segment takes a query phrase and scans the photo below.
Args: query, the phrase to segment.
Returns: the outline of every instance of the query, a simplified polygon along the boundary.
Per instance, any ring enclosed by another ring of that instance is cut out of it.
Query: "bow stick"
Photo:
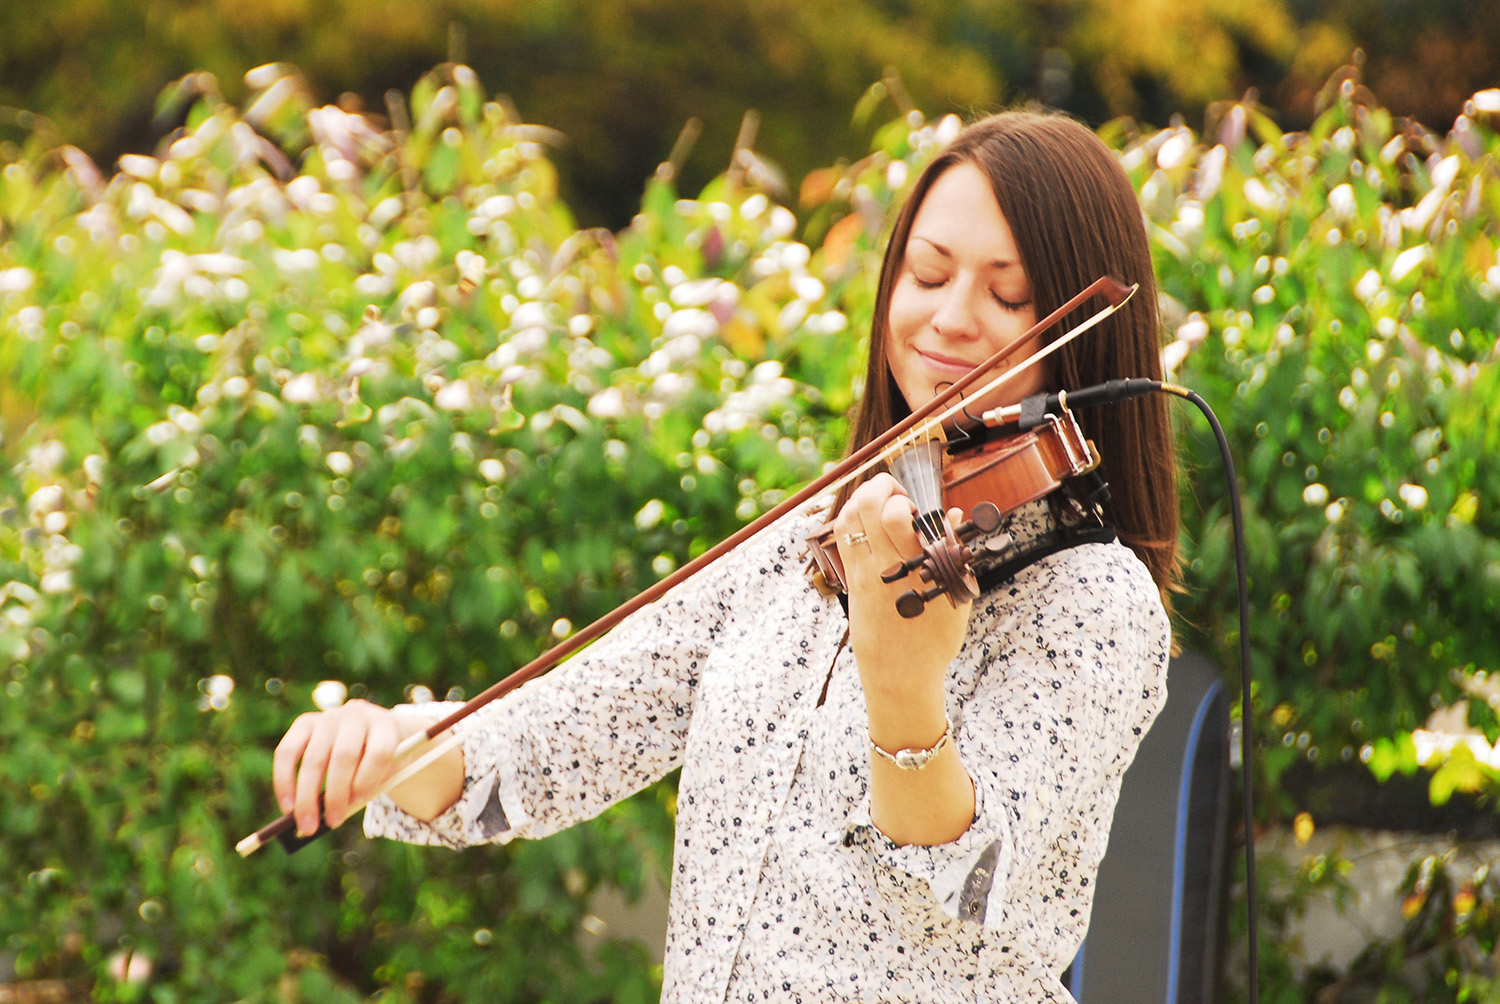
[[[617,625],[629,615],[652,602],[810,499],[841,487],[891,455],[886,448],[920,425],[925,432],[963,411],[964,401],[948,405],[1007,359],[1032,342],[1091,297],[1103,296],[1109,304],[1016,366],[999,372],[973,392],[976,397],[995,389],[1113,314],[1129,300],[1139,285],[1127,285],[1110,276],[1103,276],[934,396],[929,402],[786,500],[690,562],[469,700],[461,708],[403,741],[393,752],[397,762],[414,757],[385,779],[369,800],[350,807],[351,814],[405,781],[458,744],[469,731],[453,732],[439,741],[442,734],[487,705],[552,668]],[[273,839],[294,830],[296,820],[289,812],[237,843],[236,850],[242,856],[250,855]]]

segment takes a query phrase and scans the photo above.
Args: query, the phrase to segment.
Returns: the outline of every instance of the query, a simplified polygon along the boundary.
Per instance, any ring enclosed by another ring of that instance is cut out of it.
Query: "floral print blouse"
[[[975,601],[964,643],[948,672],[948,710],[959,752],[976,786],[976,812],[968,831],[948,845],[899,847],[872,826],[869,814],[869,753],[865,705],[840,603],[813,590],[804,572],[809,515],[794,513],[625,622],[570,662],[480,713],[485,723],[465,738],[466,791],[446,813],[426,825],[381,798],[366,809],[367,834],[448,846],[544,836],[591,817],[681,765],[663,1002],[1069,1001],[1059,977],[1081,943],[1123,773],[1164,698],[1170,627],[1146,567],[1120,543],[1085,543],[1044,558]],[[1023,542],[1051,529],[1045,502],[1012,513],[1004,529]],[[424,705],[412,713],[444,714],[443,705]]]

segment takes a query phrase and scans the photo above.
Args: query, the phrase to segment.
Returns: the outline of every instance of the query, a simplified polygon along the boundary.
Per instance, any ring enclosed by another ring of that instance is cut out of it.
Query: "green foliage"
[[[1353,80],[1333,81],[1322,113],[1309,133],[1280,135],[1256,108],[1239,104],[1226,110],[1210,147],[1180,128],[1133,140],[1124,152],[1155,230],[1158,268],[1178,338],[1166,351],[1181,380],[1216,404],[1237,457],[1245,501],[1254,618],[1251,641],[1268,786],[1296,758],[1372,756],[1370,741],[1419,728],[1436,705],[1453,703],[1500,665],[1500,643],[1491,629],[1500,592],[1500,521],[1481,501],[1500,489],[1493,351],[1500,319],[1494,115],[1471,108],[1446,138],[1402,125],[1368,102]],[[1193,478],[1186,545],[1190,582],[1228,582],[1233,573],[1216,449],[1201,427],[1191,426],[1186,439]],[[1213,590],[1188,596],[1182,610],[1199,641],[1233,663],[1233,610]]]
[[[294,715],[347,693],[386,702],[475,692],[762,512],[839,450],[871,294],[867,281],[890,191],[883,153],[850,170],[869,208],[869,227],[843,228],[836,256],[795,241],[796,218],[735,173],[689,201],[653,181],[634,227],[620,234],[578,229],[557,197],[545,130],[517,122],[480,92],[472,70],[448,65],[423,80],[410,98],[411,131],[396,138],[334,108],[312,109],[296,77],[267,71],[245,114],[209,97],[156,157],[131,157],[107,180],[77,150],[35,147],[0,169],[0,449],[0,649],[2,657],[0,890],[0,945],[21,978],[89,979],[99,1000],[647,1000],[658,981],[641,950],[613,940],[586,957],[576,937],[592,890],[607,882],[638,893],[646,868],[664,872],[670,850],[671,790],[618,807],[597,824],[542,844],[448,855],[367,842],[348,829],[297,855],[237,859],[231,845],[275,813],[268,786],[269,752]],[[892,145],[914,160],[932,149],[934,127],[905,125]],[[131,960],[155,970],[144,984],[114,979]]]

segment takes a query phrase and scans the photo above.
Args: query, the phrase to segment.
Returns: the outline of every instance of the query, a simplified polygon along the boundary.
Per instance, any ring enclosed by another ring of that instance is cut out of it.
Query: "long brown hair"
[[[849,451],[858,450],[911,412],[890,371],[886,355],[889,309],[914,217],[932,185],[943,172],[959,163],[971,163],[985,174],[1013,234],[1022,263],[1031,282],[1036,317],[1044,316],[1105,273],[1141,286],[1129,303],[1095,330],[1063,347],[1047,361],[1051,389],[1075,389],[1129,376],[1162,379],[1157,291],[1141,211],[1134,190],[1117,159],[1088,128],[1062,115],[1007,111],[969,125],[919,176],[896,221],[885,253],[874,310],[864,397],[856,416]],[[1113,492],[1105,512],[1122,539],[1146,563],[1165,601],[1176,583],[1178,511],[1174,444],[1167,404],[1160,394],[1080,412],[1078,420],[1101,454],[1103,474]],[[835,506],[842,507],[853,487],[844,488]],[[1063,327],[1087,315],[1083,309]]]

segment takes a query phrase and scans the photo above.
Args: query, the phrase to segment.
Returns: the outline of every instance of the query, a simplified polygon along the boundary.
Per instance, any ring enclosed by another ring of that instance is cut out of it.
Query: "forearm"
[[[952,841],[967,831],[976,807],[973,782],[960,757],[952,735],[941,751],[918,770],[903,769],[871,749],[871,819],[878,830],[898,844],[934,845]],[[934,692],[917,695],[867,693],[871,743],[892,754],[902,749],[928,749],[938,742],[943,733],[946,719],[943,693],[939,687]]]

